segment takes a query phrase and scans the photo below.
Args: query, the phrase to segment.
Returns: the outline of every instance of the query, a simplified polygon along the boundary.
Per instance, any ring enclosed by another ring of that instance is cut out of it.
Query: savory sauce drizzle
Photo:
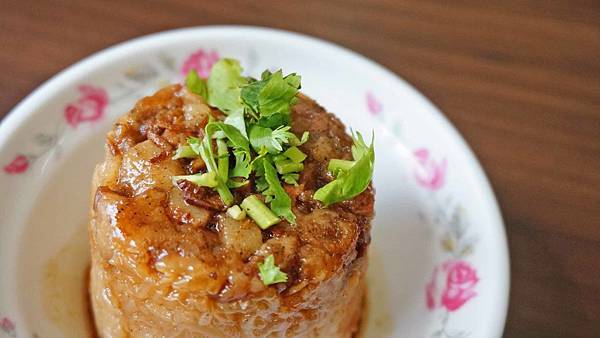
[[[88,239],[86,226],[82,226],[57,253],[46,262],[43,284],[43,305],[48,317],[62,332],[66,338],[97,337],[89,302],[89,267],[90,263]],[[382,260],[377,251],[372,247],[369,251],[369,267],[367,279],[367,290],[363,302],[363,313],[358,332],[354,334],[354,338],[363,338],[373,336],[382,337],[390,335],[393,325],[384,291],[386,287],[379,280],[370,276],[377,276],[379,272],[383,272]]]
[[[391,313],[392,309],[388,299],[387,291],[390,286],[386,284],[384,278],[379,278],[386,273],[385,268],[381,254],[374,246],[369,247],[369,266],[367,272],[366,282],[367,288],[363,303],[363,312],[358,332],[354,336],[354,338],[379,337],[388,337],[392,336],[394,323]]]
[[[87,234],[87,226],[82,226],[55,255],[46,262],[42,288],[43,306],[48,317],[62,332],[64,337],[70,338],[95,337],[94,327],[89,305],[89,293],[88,288],[90,256]]]

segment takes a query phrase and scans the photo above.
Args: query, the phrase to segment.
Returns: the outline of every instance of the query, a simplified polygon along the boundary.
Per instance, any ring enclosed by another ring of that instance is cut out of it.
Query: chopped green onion
[[[227,209],[227,214],[232,218],[239,221],[245,219],[246,215],[246,212],[239,207],[238,205],[235,205]]]
[[[282,154],[278,154],[278,155],[273,156],[273,162],[275,163],[285,161],[287,160],[287,157]]]
[[[240,205],[245,211],[257,224],[262,230],[266,229],[280,222],[280,219],[255,195],[250,195],[244,199]]]
[[[209,187],[213,188],[217,186],[218,184],[215,172],[209,172],[207,173],[198,173],[193,175],[189,175],[173,176],[172,179],[173,184],[176,185],[179,180],[186,180],[191,182],[199,186]]]
[[[328,171],[332,173],[333,173],[335,177],[341,171],[346,171],[350,169],[355,163],[355,161],[344,160],[338,159],[331,159],[328,165]]]
[[[298,184],[299,174],[297,173],[290,173],[282,175],[282,178],[285,183],[292,185],[296,185]]]
[[[285,161],[275,163],[277,170],[278,173],[282,175],[284,174],[298,172],[302,171],[304,169],[304,165],[301,163],[295,163],[289,160]]]
[[[200,156],[188,145],[179,145],[174,156],[173,155],[172,159],[175,160],[182,158],[196,158]]]
[[[295,146],[293,146],[289,148],[282,154],[284,155],[291,160],[296,163],[300,163],[304,161],[306,159],[307,155],[303,153],[300,149]]]
[[[265,286],[271,285],[276,283],[287,282],[287,274],[281,271],[279,267],[275,263],[273,254],[272,254],[264,258],[264,263],[258,263],[259,273],[261,280]]]

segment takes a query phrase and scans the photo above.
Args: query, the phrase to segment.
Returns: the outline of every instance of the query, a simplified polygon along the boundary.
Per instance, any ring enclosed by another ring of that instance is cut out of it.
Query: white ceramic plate
[[[362,56],[330,43],[293,33],[261,28],[241,27],[206,27],[170,31],[133,40],[93,55],[60,73],[33,92],[12,111],[0,126],[0,337],[82,337],[88,325],[84,296],[84,275],[88,259],[86,229],[89,187],[93,166],[103,157],[103,137],[117,116],[124,113],[141,97],[172,81],[180,81],[187,69],[194,68],[204,75],[219,57],[232,57],[240,60],[247,74],[256,75],[265,68],[279,68],[302,75],[303,91],[340,117],[346,124],[367,134],[374,130],[376,137],[376,208],[370,257],[368,308],[364,328],[366,337],[501,337],[504,325],[509,287],[508,253],[502,220],[491,189],[477,161],[461,137],[436,108],[412,87],[389,71]]]

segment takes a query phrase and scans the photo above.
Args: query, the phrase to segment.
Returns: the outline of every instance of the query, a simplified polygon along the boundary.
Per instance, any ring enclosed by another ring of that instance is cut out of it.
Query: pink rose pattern
[[[442,267],[435,267],[431,281],[426,286],[426,294],[427,308],[432,311],[438,307],[442,307],[451,313],[461,308],[464,304],[477,295],[474,289],[479,280],[477,276],[476,270],[463,260],[449,260],[440,265]],[[443,277],[441,289],[439,283],[439,273]]]
[[[418,166],[415,172],[415,177],[418,184],[430,190],[434,191],[439,189],[444,185],[447,167],[447,162],[445,158],[438,162],[430,154],[429,150],[425,148],[419,148],[413,153],[417,161]]]
[[[434,267],[433,274],[431,281],[426,285],[426,305],[429,310],[431,310],[435,309],[436,305],[437,281],[436,283],[436,281],[438,274],[438,267]]]
[[[77,127],[80,123],[97,121],[103,117],[105,109],[108,104],[108,95],[104,89],[95,87],[88,85],[82,85],[78,87],[80,94],[80,98],[76,101],[69,104],[65,107],[64,114],[67,123],[73,127]]]
[[[426,306],[429,311],[433,311],[439,308],[445,309],[446,313],[439,330],[433,333],[433,337],[452,337],[469,335],[463,331],[453,335],[449,334],[446,329],[450,313],[457,311],[470,300],[477,295],[475,287],[479,281],[476,271],[471,265],[460,257],[470,252],[471,246],[463,237],[463,225],[460,217],[460,207],[455,210],[454,216],[449,223],[451,237],[444,238],[441,246],[455,257],[433,268],[432,279],[425,285],[425,296]],[[414,174],[417,182],[420,186],[432,191],[437,191],[443,187],[446,179],[447,159],[435,160],[427,148],[417,148],[413,154],[418,163]],[[383,111],[383,105],[372,92],[368,91],[366,95],[366,107],[371,116],[379,116]]]
[[[102,88],[96,87],[89,85],[82,85],[77,88],[80,94],[78,99],[66,105],[64,109],[64,117],[68,125],[75,128],[82,123],[88,123],[100,120],[104,115],[109,101],[107,92]],[[56,146],[56,141],[63,131],[60,127],[55,133],[49,135],[40,133],[34,138],[35,142],[42,146],[42,150],[27,155],[21,154],[16,155],[9,163],[2,168],[5,174],[14,175],[25,173],[36,159],[49,151]]]
[[[29,162],[28,158],[24,155],[17,155],[12,161],[3,168],[4,172],[12,175],[24,173],[27,170],[29,166]]]
[[[0,321],[0,330],[1,330],[6,333],[9,337],[16,337],[16,327],[14,323],[8,318],[7,317],[3,317]]]
[[[376,98],[372,92],[367,92],[366,96],[366,100],[367,108],[370,114],[374,116],[378,115],[382,112],[383,108],[383,106],[381,102]]]
[[[190,70],[195,69],[198,75],[203,78],[207,78],[209,75],[213,65],[220,59],[219,54],[215,50],[207,51],[200,49],[195,52],[189,55],[185,60],[182,66],[181,71],[182,76],[186,76]]]

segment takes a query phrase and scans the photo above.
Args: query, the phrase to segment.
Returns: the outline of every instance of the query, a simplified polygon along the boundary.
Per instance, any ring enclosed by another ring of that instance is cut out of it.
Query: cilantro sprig
[[[265,117],[275,114],[288,114],[291,106],[295,103],[295,97],[301,85],[301,79],[299,75],[294,74],[290,74],[284,77],[281,69],[273,73],[267,70],[261,74],[261,80],[252,82],[241,89],[241,97],[252,115],[256,117],[258,116]]]
[[[271,254],[264,259],[264,263],[258,263],[259,273],[261,280],[265,286],[278,283],[287,282],[288,278],[286,273],[282,272],[279,267],[275,264],[275,260],[273,255]]]
[[[188,143],[193,151],[199,155],[205,163],[207,168],[208,173],[212,173],[215,181],[214,189],[218,192],[223,203],[228,206],[232,204],[234,199],[232,194],[228,187],[224,178],[221,174],[223,170],[220,170],[214,155],[210,134],[206,134],[202,140],[191,136],[188,140]],[[218,163],[222,165],[224,163]]]
[[[354,143],[352,147],[352,152],[354,161],[347,161],[334,159],[330,161],[328,168],[336,178],[315,192],[313,198],[320,201],[326,206],[339,202],[353,198],[365,190],[368,186],[372,178],[375,157],[374,152],[374,139],[372,136],[371,145],[367,146],[361,134],[358,131],[353,137]]]
[[[186,78],[186,85],[189,91],[203,97],[210,105],[219,109],[228,116],[222,121],[212,121],[206,125],[203,139],[189,138],[188,144],[179,147],[172,159],[201,157],[206,164],[207,172],[176,177],[205,186],[214,188],[219,194],[224,204],[230,206],[233,202],[233,196],[230,189],[235,189],[248,184],[250,175],[254,171],[257,178],[256,188],[263,196],[273,215],[269,220],[267,227],[275,224],[273,217],[282,217],[291,223],[295,223],[295,216],[291,209],[291,200],[280,183],[296,184],[305,157],[296,147],[308,139],[308,133],[304,133],[301,138],[292,133],[290,113],[291,107],[296,101],[296,96],[301,86],[301,79],[299,75],[291,74],[284,76],[281,70],[274,72],[266,71],[262,73],[260,81],[242,75],[242,67],[236,59],[222,59],[214,65],[208,80],[201,79],[195,71],[191,71]],[[287,154],[292,158],[286,162],[275,162],[275,157]],[[235,158],[231,166],[230,153]],[[250,212],[249,215],[266,215]]]
[[[293,224],[296,218],[292,210],[292,203],[282,184],[297,184],[307,156],[297,147],[308,141],[309,135],[306,131],[301,137],[291,132],[291,108],[297,101],[296,97],[301,86],[301,77],[294,73],[286,75],[280,70],[273,72],[265,70],[259,80],[241,75],[243,70],[239,62],[233,59],[221,59],[213,67],[208,80],[202,79],[195,71],[191,71],[186,78],[186,85],[189,91],[203,97],[210,106],[217,108],[227,115],[223,121],[211,121],[205,126],[203,138],[190,137],[187,143],[178,148],[172,159],[200,157],[206,163],[206,172],[173,177],[174,181],[184,179],[199,185],[215,189],[225,205],[232,206],[234,199],[231,190],[246,186],[254,173],[254,190],[263,195],[262,200],[251,194],[241,205],[245,212],[265,229],[279,222],[281,217]],[[361,135],[357,134],[353,148],[354,161],[330,160],[329,169],[336,179],[315,192],[314,198],[327,206],[355,196],[366,188],[371,179],[374,156],[373,146],[367,147]],[[241,214],[239,206],[233,206],[228,209],[237,217]]]
[[[227,114],[243,111],[244,107],[240,99],[241,87],[248,83],[248,78],[241,76],[242,68],[237,60],[231,59],[222,59],[214,64],[207,82],[208,104],[219,109]]]

